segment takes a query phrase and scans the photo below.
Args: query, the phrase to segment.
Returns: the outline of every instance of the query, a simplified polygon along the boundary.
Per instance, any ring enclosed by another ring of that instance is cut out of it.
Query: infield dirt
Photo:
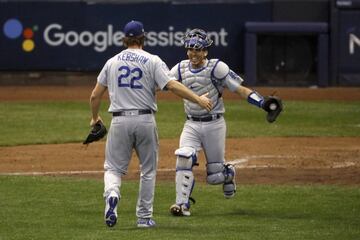
[[[311,184],[316,183],[323,184],[360,185],[360,137],[287,137],[259,137],[252,138],[227,139],[226,146],[226,160],[235,163],[237,167],[237,182],[247,184],[261,183],[278,184]],[[13,175],[78,175],[82,177],[93,177],[102,178],[102,171],[104,152],[104,141],[98,142],[87,148],[80,143],[48,145],[33,145],[10,147],[0,147],[0,174],[9,173]],[[0,91],[0,101],[46,101],[50,100],[87,101],[93,86],[1,86]],[[360,88],[254,88],[265,95],[275,92],[285,100],[327,100],[360,101]],[[166,180],[173,181],[175,177],[175,158],[173,154],[178,144],[178,139],[160,139],[160,147],[158,180]],[[204,156],[201,152],[199,161],[201,165],[195,168],[196,177],[198,181],[206,181],[206,174]],[[135,179],[139,177],[137,157],[133,153],[133,157],[126,179]],[[179,98],[170,93],[159,93],[157,99],[167,99],[180,102]],[[226,92],[224,98],[241,99],[236,95]]]

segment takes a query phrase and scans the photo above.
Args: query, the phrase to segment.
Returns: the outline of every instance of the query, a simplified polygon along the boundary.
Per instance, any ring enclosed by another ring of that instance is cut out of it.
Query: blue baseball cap
[[[123,30],[124,33],[126,37],[135,37],[140,36],[144,34],[145,34],[144,28],[142,23],[141,22],[132,20],[133,21],[128,22],[125,26]]]

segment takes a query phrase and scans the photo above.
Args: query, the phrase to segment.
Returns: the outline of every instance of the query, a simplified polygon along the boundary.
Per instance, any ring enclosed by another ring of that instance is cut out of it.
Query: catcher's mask
[[[192,29],[191,31],[187,32],[183,40],[184,46],[186,49],[190,49],[189,48],[198,50],[199,49],[206,49],[212,45],[213,41],[212,41],[204,30],[196,28],[197,29]]]

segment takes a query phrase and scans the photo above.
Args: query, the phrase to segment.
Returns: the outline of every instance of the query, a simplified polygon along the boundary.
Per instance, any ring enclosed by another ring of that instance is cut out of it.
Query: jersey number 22
[[[118,78],[118,86],[121,87],[129,87],[135,89],[141,89],[144,87],[138,82],[137,81],[141,79],[143,74],[142,70],[139,68],[135,68],[131,69],[127,66],[122,66],[118,69],[120,73],[121,73]]]

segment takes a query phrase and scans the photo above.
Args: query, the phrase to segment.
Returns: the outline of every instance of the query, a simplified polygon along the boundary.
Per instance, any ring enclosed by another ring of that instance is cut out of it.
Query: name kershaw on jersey
[[[129,52],[122,52],[122,53],[118,55],[117,60],[119,61],[121,60],[126,61],[135,62],[139,63],[144,64],[149,60],[148,58],[142,55],[139,55],[135,53]]]

